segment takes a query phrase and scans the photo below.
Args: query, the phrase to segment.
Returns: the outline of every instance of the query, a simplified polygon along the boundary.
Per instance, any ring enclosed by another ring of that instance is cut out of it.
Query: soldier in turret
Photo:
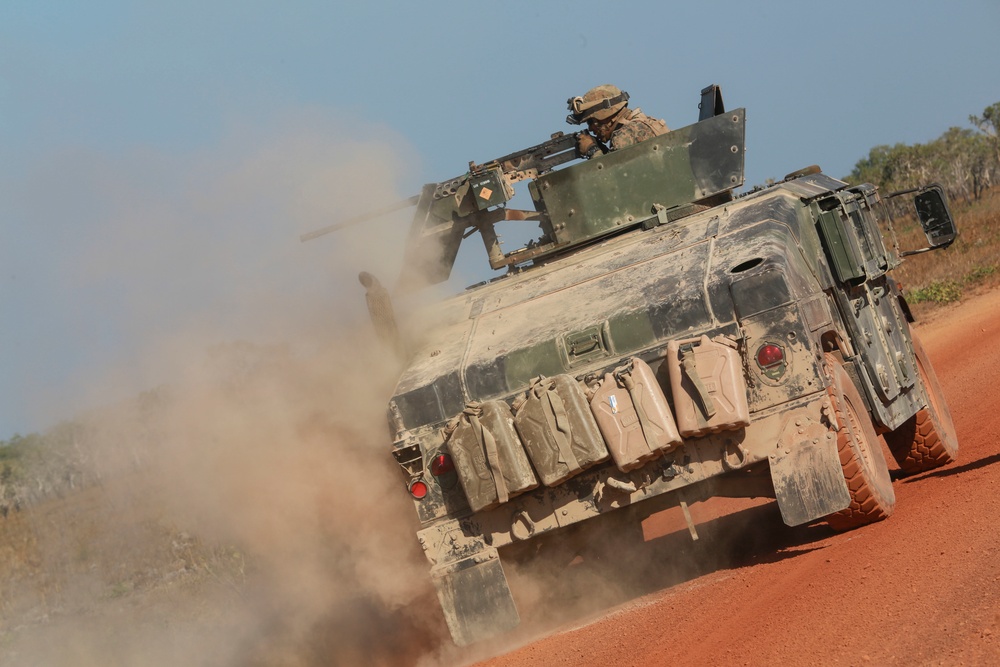
[[[587,124],[589,132],[580,133],[577,145],[579,157],[590,158],[598,154],[616,150],[668,132],[669,128],[663,120],[649,117],[638,108],[628,109],[629,94],[613,85],[603,84],[593,88],[581,96],[568,99],[568,107],[571,113],[567,118],[569,124]]]

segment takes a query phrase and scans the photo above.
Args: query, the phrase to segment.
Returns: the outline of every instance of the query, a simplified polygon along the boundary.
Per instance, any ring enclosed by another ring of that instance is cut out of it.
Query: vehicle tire
[[[896,429],[883,435],[891,452],[903,472],[910,474],[926,471],[954,462],[957,458],[958,444],[953,422],[935,373],[926,352],[918,338],[914,334],[912,341],[918,372],[928,400],[927,405]]]
[[[828,354],[826,360],[832,382],[828,390],[838,428],[837,435],[838,453],[851,498],[850,507],[827,517],[828,524],[836,530],[847,530],[887,518],[893,511],[895,499],[888,468],[880,443],[862,397],[838,358]]]

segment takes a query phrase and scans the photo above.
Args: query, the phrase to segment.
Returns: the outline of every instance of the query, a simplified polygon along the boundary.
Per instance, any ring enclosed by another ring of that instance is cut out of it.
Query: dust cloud
[[[390,452],[384,409],[400,368],[372,333],[357,275],[363,268],[392,283],[406,226],[384,221],[300,245],[297,235],[401,198],[397,183],[413,160],[380,128],[356,128],[344,139],[339,122],[300,113],[269,134],[242,127],[215,150],[197,155],[77,156],[48,176],[57,181],[79,168],[102,209],[59,270],[73,282],[72,296],[59,301],[79,324],[80,372],[73,387],[91,407],[61,427],[75,459],[74,479],[2,523],[0,570],[0,663],[7,665],[193,665],[435,665],[445,631],[414,534],[417,520]]]
[[[51,422],[77,415],[51,430],[62,448],[50,453],[72,461],[35,480],[30,506],[0,521],[0,664],[13,666],[248,667],[392,666],[440,667],[488,657],[664,583],[661,553],[638,545],[638,560],[621,558],[639,523],[606,526],[602,535],[559,535],[538,554],[503,554],[523,623],[508,636],[459,650],[451,644],[415,537],[416,517],[390,452],[384,409],[399,369],[393,352],[380,346],[368,317],[358,272],[370,271],[386,286],[395,284],[406,233],[406,212],[302,244],[298,235],[410,196],[418,190],[401,184],[415,160],[389,132],[305,112],[276,123],[279,130],[263,132],[255,125],[237,128],[214,149],[198,153],[66,154],[37,172],[25,192],[38,200],[37,214],[51,229],[51,270],[63,290],[50,294],[40,310],[46,329],[70,333],[32,362],[67,364],[76,371],[63,396],[34,394],[33,408]]]

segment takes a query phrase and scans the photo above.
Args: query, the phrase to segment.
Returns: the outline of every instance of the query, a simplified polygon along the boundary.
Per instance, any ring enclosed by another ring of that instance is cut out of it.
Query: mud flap
[[[496,550],[491,550],[432,572],[432,577],[445,618],[453,639],[457,645],[464,646],[509,631],[518,625],[520,620]],[[490,559],[481,562],[484,556]]]
[[[783,522],[790,526],[797,526],[829,515],[844,509],[850,505],[851,499],[838,453],[836,438],[822,437],[815,440],[799,441],[793,446],[769,457],[771,476]]]

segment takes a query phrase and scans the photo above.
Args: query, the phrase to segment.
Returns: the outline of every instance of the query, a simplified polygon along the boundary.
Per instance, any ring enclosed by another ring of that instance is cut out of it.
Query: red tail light
[[[433,476],[440,476],[450,472],[454,471],[454,464],[450,456],[446,454],[440,454],[431,461],[430,470]]]
[[[428,492],[428,488],[425,482],[419,479],[418,479],[411,482],[408,487],[409,492],[414,498],[419,500],[424,498]]]
[[[756,361],[760,367],[766,369],[775,366],[784,362],[784,354],[782,349],[778,346],[774,344],[769,343],[760,347],[756,354]]]
[[[772,343],[764,343],[757,351],[755,357],[756,361],[760,368],[764,377],[776,382],[780,380],[787,370],[787,365],[783,349],[779,345]]]

